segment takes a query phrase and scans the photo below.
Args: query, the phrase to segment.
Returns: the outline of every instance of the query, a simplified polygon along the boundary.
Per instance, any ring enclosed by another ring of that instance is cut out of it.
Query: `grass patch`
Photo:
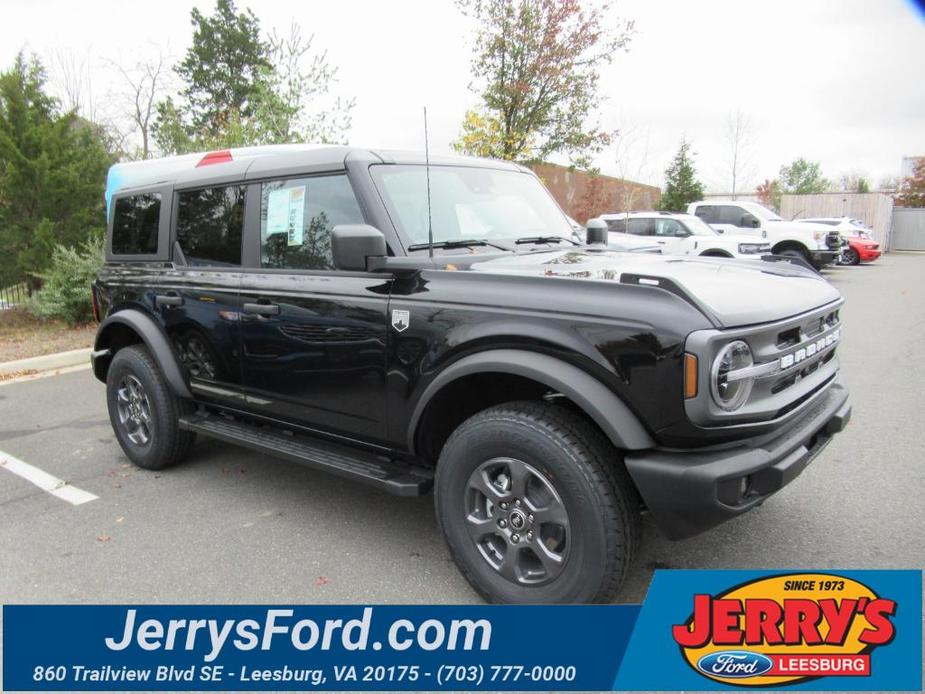
[[[62,322],[37,318],[22,308],[19,307],[0,311],[0,363],[31,357],[82,348],[92,347],[97,325],[93,324],[72,327]]]

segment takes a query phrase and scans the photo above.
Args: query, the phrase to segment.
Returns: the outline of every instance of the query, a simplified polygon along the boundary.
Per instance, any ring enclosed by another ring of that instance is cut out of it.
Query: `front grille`
[[[754,364],[751,368],[752,390],[746,403],[736,411],[725,412],[713,401],[708,388],[703,394],[685,401],[685,409],[690,419],[697,424],[708,426],[769,421],[794,410],[833,379],[838,371],[837,349],[841,336],[839,303],[814,310],[802,315],[768,324],[728,330],[697,331],[688,337],[687,350],[705,356],[700,376],[706,384],[711,382],[713,360],[721,347],[736,339],[744,340],[751,348]]]

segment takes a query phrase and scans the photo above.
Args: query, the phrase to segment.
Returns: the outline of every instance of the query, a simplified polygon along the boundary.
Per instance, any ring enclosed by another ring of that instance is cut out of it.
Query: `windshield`
[[[534,176],[520,172],[461,166],[430,166],[431,217],[434,243],[477,239],[494,240],[557,236],[570,238],[573,231],[564,215],[548,192]],[[372,176],[396,225],[411,245],[428,243],[427,179],[425,167],[421,165],[376,165],[369,168]]]
[[[691,234],[701,236],[714,236],[718,235],[716,231],[699,217],[692,216],[683,218],[683,224]]]

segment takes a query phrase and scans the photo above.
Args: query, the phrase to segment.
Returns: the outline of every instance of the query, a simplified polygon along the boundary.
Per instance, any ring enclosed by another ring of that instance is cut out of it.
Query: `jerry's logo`
[[[809,573],[783,575],[760,579],[735,587],[717,596],[698,594],[694,596],[693,612],[686,622],[672,626],[672,635],[687,662],[700,673],[714,680],[741,686],[775,686],[791,684],[820,676],[870,676],[870,652],[894,639],[895,628],[891,620],[897,609],[896,601],[880,597],[862,583],[842,576]]]

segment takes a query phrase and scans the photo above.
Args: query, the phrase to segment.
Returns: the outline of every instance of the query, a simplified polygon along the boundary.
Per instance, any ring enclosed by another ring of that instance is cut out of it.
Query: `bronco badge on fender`
[[[700,673],[716,681],[743,686],[775,686],[788,685],[822,676],[871,676],[870,654],[877,647],[891,642],[896,634],[891,618],[898,608],[896,601],[878,596],[870,588],[855,580],[835,575],[808,573],[779,575],[748,582],[716,596],[700,594],[694,596],[693,612],[685,623],[672,626],[672,635],[687,662]]]

